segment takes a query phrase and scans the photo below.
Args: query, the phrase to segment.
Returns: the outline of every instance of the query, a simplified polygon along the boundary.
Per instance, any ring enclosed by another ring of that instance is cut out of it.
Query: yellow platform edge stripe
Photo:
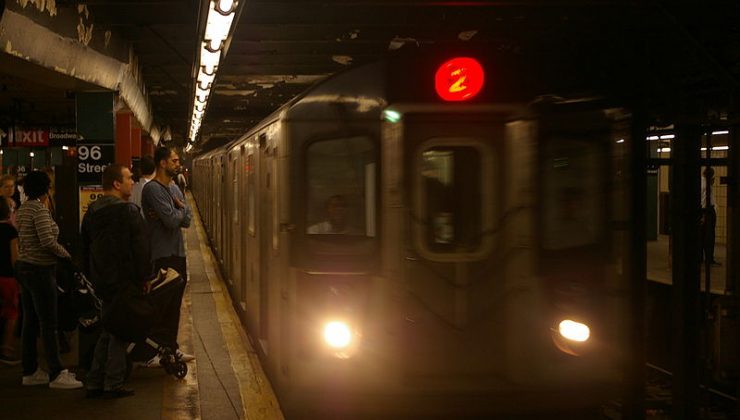
[[[189,194],[191,208],[194,215],[193,220],[199,240],[200,249],[203,260],[205,272],[209,282],[217,312],[217,316],[231,362],[231,366],[239,384],[241,398],[244,409],[244,418],[250,420],[278,420],[284,418],[280,409],[277,399],[270,383],[262,368],[260,361],[234,309],[231,297],[215,263],[215,259],[208,243],[198,210]]]
[[[166,420],[190,419],[201,420],[201,412],[199,388],[197,377],[197,360],[188,362],[188,374],[180,381],[169,375],[164,380],[161,419]],[[183,299],[181,309],[178,336],[178,343],[182,352],[194,354],[194,350],[192,341],[193,335],[193,325],[191,307],[190,283],[187,284]]]

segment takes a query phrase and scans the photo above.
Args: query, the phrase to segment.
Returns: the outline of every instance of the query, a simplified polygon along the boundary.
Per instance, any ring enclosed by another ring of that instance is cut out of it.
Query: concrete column
[[[148,156],[146,155],[153,157],[154,153],[154,144],[153,140],[149,137],[148,136],[144,138],[142,138],[142,156]]]
[[[132,132],[132,114],[129,112],[118,112],[116,116],[115,143],[115,162],[131,168],[132,146],[132,140],[131,136]]]
[[[79,223],[88,205],[103,191],[100,187],[104,167],[114,162],[115,119],[114,110],[115,93],[110,91],[104,92],[78,92],[75,97],[77,133],[82,137],[77,143],[76,167],[70,167],[68,171],[56,170],[56,195],[61,198],[56,201],[57,216],[65,221],[58,223],[60,230],[60,242],[68,248],[74,257],[79,257]]]
[[[142,135],[140,127],[132,127],[131,136],[131,142],[132,148],[131,150],[132,158],[141,158],[142,154]]]
[[[672,271],[672,313],[673,395],[673,419],[699,419],[700,395],[699,387],[700,377],[700,330],[701,326],[700,305],[700,269],[701,241],[699,221],[700,217],[700,158],[699,153],[702,130],[698,124],[677,124],[677,135],[672,144],[673,173],[671,189],[672,193],[672,224],[673,248]]]

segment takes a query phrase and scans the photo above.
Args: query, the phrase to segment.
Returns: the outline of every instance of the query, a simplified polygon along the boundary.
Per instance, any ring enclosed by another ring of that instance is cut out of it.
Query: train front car
[[[627,200],[625,150],[629,125],[629,115],[596,99],[534,95],[522,98],[512,87],[500,95],[494,90],[504,82],[500,77],[478,82],[475,77],[486,78],[485,66],[468,57],[438,61],[435,78],[419,77],[437,97],[415,102],[405,91],[383,111],[382,158],[382,281],[385,303],[383,341],[395,365],[384,370],[397,391],[433,413],[495,415],[574,412],[579,416],[596,414],[598,406],[617,394],[623,353],[627,298],[624,261],[626,233],[622,230]],[[460,99],[466,87],[482,86],[481,91]]]
[[[300,413],[356,416],[485,416],[591,410],[615,393],[622,361],[627,303],[625,254],[627,193],[628,114],[598,100],[544,95],[564,92],[532,81],[532,75],[472,53],[455,56],[401,53],[382,62],[354,68],[330,78],[291,102],[231,147],[237,167],[243,154],[250,181],[224,183],[224,194],[233,193],[244,214],[256,220],[243,253],[250,280],[232,288],[245,303],[245,319],[288,417]],[[205,175],[208,161],[198,163]]]

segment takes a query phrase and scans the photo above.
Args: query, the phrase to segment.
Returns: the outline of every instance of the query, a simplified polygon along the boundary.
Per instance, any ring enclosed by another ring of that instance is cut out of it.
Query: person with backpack
[[[143,293],[151,271],[145,225],[138,206],[129,202],[134,184],[130,170],[119,164],[111,164],[104,170],[102,178],[103,196],[92,203],[84,216],[81,229],[82,239],[82,268],[94,288],[96,296],[102,300],[103,319],[116,300]],[[134,395],[134,390],[123,387],[126,375],[127,342],[112,331],[103,322],[103,329],[95,347],[92,365],[87,377],[87,398],[119,398]]]

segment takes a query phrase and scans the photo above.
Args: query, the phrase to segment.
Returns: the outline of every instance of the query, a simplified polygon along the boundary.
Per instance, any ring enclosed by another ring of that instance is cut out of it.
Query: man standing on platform
[[[142,194],[144,186],[152,179],[154,178],[156,168],[152,156],[143,156],[140,162],[142,175],[139,180],[135,183],[132,194],[131,201],[133,203],[140,207],[142,206]]]
[[[701,180],[701,200],[702,214],[701,223],[702,245],[702,261],[713,266],[718,266],[722,265],[714,259],[715,235],[717,216],[715,207],[714,180],[714,171],[712,167],[707,167],[704,171]]]
[[[156,173],[154,178],[144,186],[142,194],[142,207],[147,223],[151,249],[151,258],[155,271],[170,267],[176,270],[184,280],[178,290],[168,294],[158,303],[163,314],[153,327],[152,335],[155,340],[176,350],[181,359],[186,362],[194,359],[194,356],[183,353],[178,349],[177,340],[180,316],[180,308],[187,278],[186,257],[183,235],[181,229],[189,227],[192,219],[192,213],[173,181],[180,168],[180,159],[177,152],[166,147],[159,147],[154,154]],[[151,351],[146,366],[155,367],[159,365],[158,357]]]
[[[83,248],[83,271],[91,282],[98,298],[102,299],[103,311],[118,296],[129,293],[141,293],[151,271],[145,225],[138,206],[128,202],[131,195],[134,183],[129,169],[119,164],[111,164],[104,169],[102,181],[104,195],[90,205],[83,219],[81,231]],[[126,342],[113,335],[104,328],[96,344],[92,365],[86,381],[87,398],[119,398],[133,395],[134,391],[123,387],[126,374]]]

